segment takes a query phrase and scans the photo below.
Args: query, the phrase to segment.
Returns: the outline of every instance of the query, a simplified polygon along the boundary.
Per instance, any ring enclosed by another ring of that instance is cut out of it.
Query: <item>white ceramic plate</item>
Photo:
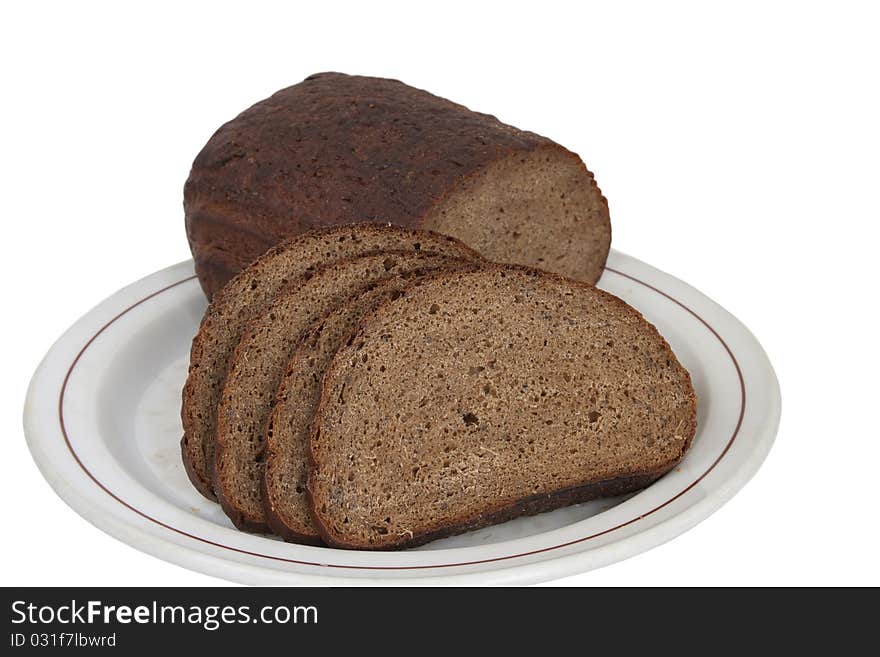
[[[629,302],[659,328],[691,375],[699,398],[698,431],[690,452],[678,467],[644,491],[628,497],[596,501],[502,524],[401,552],[360,552],[287,544],[270,537],[235,531],[218,506],[202,498],[189,484],[179,457],[180,393],[186,374],[190,344],[206,305],[189,261],[158,272],[117,292],[80,319],[51,348],[31,380],[24,413],[25,431],[34,459],[53,489],[77,512],[98,527],[130,545],[168,561],[225,579],[254,584],[505,584],[543,581],[592,569],[632,556],[677,536],[716,510],[747,482],[763,461],[775,437],[781,408],[778,384],[766,355],[750,332],[725,310],[688,285],[624,254],[613,252],[599,285]]]

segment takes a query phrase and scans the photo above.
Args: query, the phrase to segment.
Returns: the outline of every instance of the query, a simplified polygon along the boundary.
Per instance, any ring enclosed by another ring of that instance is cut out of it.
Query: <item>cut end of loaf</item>
[[[490,260],[535,267],[594,284],[601,276],[610,247],[611,233],[608,206],[592,176],[578,156],[552,143],[527,152],[516,152],[491,163],[480,171],[462,180],[457,187],[440,201],[425,221],[425,225],[463,240]]]

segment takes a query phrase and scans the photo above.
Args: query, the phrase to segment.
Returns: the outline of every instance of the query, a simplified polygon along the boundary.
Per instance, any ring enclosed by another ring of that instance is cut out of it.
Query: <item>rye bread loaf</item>
[[[476,272],[440,274],[368,315],[349,344],[339,350],[327,370],[310,440],[310,472],[307,489],[317,528],[330,546],[366,549],[388,549],[414,545],[522,515],[644,487],[672,468],[687,450],[696,428],[696,400],[689,376],[655,328],[625,302],[601,290],[540,271],[493,264]]]
[[[183,193],[187,234],[201,284],[209,297],[244,266],[277,241],[317,227],[363,221],[390,222],[397,225],[428,228],[460,238],[490,259],[536,266],[590,282],[599,279],[609,248],[611,235],[607,203],[580,157],[548,139],[504,124],[494,118],[394,80],[320,72],[257,103],[218,129],[195,159]]]
[[[288,541],[304,543],[317,543],[321,540],[312,520],[305,493],[308,446],[312,420],[320,398],[322,380],[326,368],[338,349],[346,343],[365,314],[387,301],[398,298],[436,272],[421,270],[392,277],[366,290],[360,291],[314,324],[305,332],[293,355],[279,384],[274,405],[266,429],[266,452],[264,462],[262,498],[267,521],[273,532]],[[480,265],[466,264],[458,269],[474,268]]]
[[[210,499],[216,499],[210,473],[213,457],[216,411],[230,358],[247,323],[264,309],[284,286],[322,265],[337,259],[384,249],[437,253],[473,260],[480,258],[477,253],[456,239],[432,232],[371,224],[361,224],[317,230],[291,239],[272,248],[231,281],[213,299],[206,312],[192,344],[188,377],[183,390],[181,414],[184,432],[181,442],[182,457],[187,474],[197,490]]]
[[[464,261],[443,255],[416,253],[408,251],[384,251],[379,253],[337,260],[294,282],[274,299],[272,303],[249,323],[232,355],[218,406],[213,469],[214,490],[224,511],[238,528],[248,531],[268,531],[263,507],[261,489],[266,427],[284,370],[303,334],[313,323],[349,299],[354,292],[396,274],[422,269],[449,266],[453,268]]]

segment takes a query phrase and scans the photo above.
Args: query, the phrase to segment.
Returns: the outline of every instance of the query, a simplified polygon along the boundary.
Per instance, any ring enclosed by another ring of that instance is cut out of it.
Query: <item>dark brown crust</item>
[[[212,348],[206,341],[206,325],[214,321],[222,322],[235,305],[236,298],[247,276],[255,274],[259,277],[264,268],[272,269],[274,258],[283,256],[301,243],[316,237],[331,235],[338,231],[379,233],[389,228],[373,223],[361,223],[344,226],[330,226],[288,239],[270,248],[247,267],[247,274],[241,273],[228,282],[226,286],[215,295],[205,313],[198,332],[193,340],[190,355],[190,372],[182,392],[181,418],[184,432],[180,445],[186,473],[196,490],[208,499],[216,501],[210,470],[211,458],[204,459],[206,470],[202,475],[194,465],[196,453],[205,449],[204,444],[190,444],[189,440],[194,427],[189,418],[195,384],[192,374],[192,365],[201,361],[201,355]],[[425,245],[425,251],[432,251],[432,245],[447,243],[458,256],[478,261],[482,259],[478,253],[455,238],[427,230],[421,230],[420,234],[430,239]]]
[[[194,257],[194,266],[195,272],[208,299],[212,299],[214,294],[227,282],[249,265],[251,260],[247,259],[250,252],[263,253],[271,247],[273,243],[265,242],[262,237],[257,237],[242,227],[231,225],[226,220],[219,220],[212,216],[203,216],[200,222],[203,228],[213,224],[213,232],[222,232],[225,239],[224,243],[214,243],[200,250]],[[241,244],[251,244],[247,249],[241,249]]]
[[[194,259],[194,270],[205,295],[210,300],[216,292],[220,289],[221,281],[227,281],[234,277],[242,269],[235,265],[231,266],[224,265],[219,257],[215,255],[201,253],[199,257]]]
[[[563,147],[544,137],[503,124],[493,116],[470,111],[465,107],[394,80],[320,72],[257,103],[217,130],[195,159],[183,192],[187,234],[202,285],[209,297],[226,282],[223,277],[259,255],[270,244],[317,227],[365,221],[388,222],[406,227],[419,228],[432,209],[452,190],[490,164],[510,155],[547,147],[576,158]]]
[[[181,457],[184,467],[185,472],[190,482],[198,492],[211,501],[217,501],[216,496],[213,490],[213,486],[205,482],[194,469],[191,455],[188,453],[186,432],[184,433],[179,444],[180,444]]]
[[[315,525],[327,545],[347,549],[391,550],[418,546],[437,539],[458,534],[525,515],[535,514],[600,497],[621,494],[643,488],[662,476],[678,464],[691,445],[695,431],[688,433],[678,457],[653,472],[642,472],[598,482],[591,482],[547,494],[527,497],[499,507],[458,524],[438,528],[415,535],[410,539],[390,545],[361,545],[338,540],[331,535],[319,516],[312,494],[312,479],[314,471],[318,466],[314,453],[315,438],[324,419],[324,409],[330,382],[343,360],[337,356],[328,367],[323,381],[321,399],[312,422],[311,438],[307,452],[310,470],[306,490],[310,511]],[[557,274],[520,265],[492,263],[482,267],[481,271],[516,271],[539,277],[548,277],[570,285],[594,290],[627,311],[637,313],[644,323],[659,336],[672,361],[680,366],[691,391],[689,425],[696,428],[697,400],[689,373],[680,363],[661,333],[636,310],[614,295],[586,283]],[[350,342],[355,344],[368,324],[386,314],[394,301],[387,301],[375,309],[361,320]],[[446,278],[451,279],[462,274],[454,271],[438,273],[431,277],[435,280]]]
[[[560,490],[555,492],[530,496],[486,512],[460,524],[444,527],[416,535],[411,539],[385,546],[358,545],[341,542],[334,539],[314,510],[314,504],[308,487],[306,494],[309,499],[313,520],[325,544],[335,548],[375,550],[387,551],[418,547],[432,541],[476,530],[485,527],[509,521],[518,517],[529,516],[600,498],[616,496],[638,491],[653,483],[674,467],[677,461],[662,469],[651,473],[642,473],[585,484]]]

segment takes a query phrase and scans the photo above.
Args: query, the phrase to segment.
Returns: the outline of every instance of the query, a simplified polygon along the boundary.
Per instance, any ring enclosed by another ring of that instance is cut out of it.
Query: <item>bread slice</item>
[[[328,366],[312,428],[307,493],[318,531],[329,546],[381,550],[411,546],[519,516],[644,487],[671,469],[687,451],[696,429],[696,399],[690,378],[658,331],[625,302],[599,289],[542,271],[492,264],[475,272],[441,273],[368,315],[348,345],[341,348]]]
[[[320,537],[312,519],[305,494],[308,445],[313,416],[319,402],[324,371],[335,354],[351,336],[364,315],[385,302],[405,294],[407,289],[417,286],[438,270],[421,270],[396,276],[367,290],[360,291],[314,324],[307,330],[292,356],[276,393],[275,403],[265,431],[266,441],[262,493],[267,522],[274,533],[289,541],[304,543],[319,543]],[[478,267],[473,264],[464,264],[459,270]]]
[[[383,280],[392,275],[425,268],[455,266],[463,261],[439,254],[424,254],[405,251],[385,251],[374,254],[343,259],[328,264],[293,284],[276,298],[264,311],[250,322],[231,358],[217,412],[213,474],[215,491],[223,509],[237,527],[249,531],[268,531],[261,495],[262,468],[265,451],[265,430],[280,380],[296,346],[309,326],[348,299],[354,291]]]
[[[427,228],[461,238],[489,259],[536,266],[593,283],[600,277],[611,239],[608,205],[580,156],[546,138],[505,124],[495,118],[395,80],[320,72],[257,103],[219,128],[196,157],[184,189],[186,231],[200,281],[209,297],[229,278],[276,241],[316,226],[333,225],[373,217],[401,226]]]
[[[373,224],[355,224],[310,232],[282,243],[272,248],[226,285],[213,299],[206,312],[192,344],[188,377],[183,390],[181,414],[184,432],[181,442],[182,457],[187,474],[197,490],[210,499],[216,499],[209,469],[212,461],[217,408],[230,357],[248,321],[266,307],[282,287],[319,266],[338,259],[383,249],[403,249],[419,252],[441,253],[465,259],[480,260],[480,255],[456,239],[428,231],[416,230]]]

